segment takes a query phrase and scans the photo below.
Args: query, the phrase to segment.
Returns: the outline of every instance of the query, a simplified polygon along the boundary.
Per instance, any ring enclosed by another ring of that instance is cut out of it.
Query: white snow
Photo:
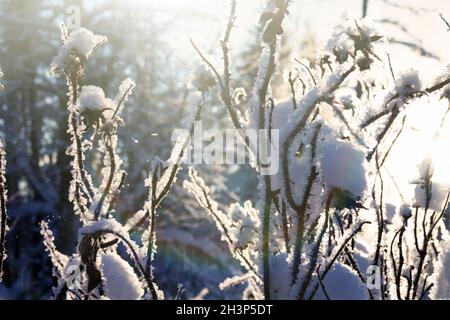
[[[431,197],[429,205],[429,209],[434,210],[439,212],[442,211],[448,194],[450,191],[449,187],[440,183],[434,182],[432,184]],[[426,202],[427,198],[425,188],[423,184],[418,184],[415,189],[415,206],[422,207],[422,208],[426,207]]]
[[[276,104],[273,110],[272,117],[272,128],[275,129],[279,129],[288,122],[289,118],[289,117],[294,111],[294,107],[292,98],[288,98]]]
[[[51,64],[51,70],[55,73],[57,73],[64,69],[68,61],[69,56],[73,54],[81,55],[84,59],[88,59],[89,57],[96,48],[108,40],[105,36],[103,36],[94,34],[93,32],[85,28],[81,28],[71,32],[67,39],[63,39],[63,46],[59,50],[58,54],[53,60]]]
[[[81,89],[81,92],[79,100],[79,108],[81,113],[88,110],[93,111],[99,111],[103,110],[107,108],[111,108],[112,103],[110,99],[105,97],[104,91],[99,87],[91,85],[87,86],[83,86]]]
[[[326,184],[330,187],[336,187],[350,192],[355,196],[362,196],[367,187],[365,163],[365,156],[363,152],[357,149],[352,144],[342,141],[329,139],[319,145],[318,152],[320,167],[322,176]]]
[[[430,295],[433,299],[450,300],[450,241],[448,238],[446,242],[442,247],[441,252],[439,258],[436,262],[434,267],[435,271],[433,275],[433,281],[434,285],[431,291]]]
[[[253,208],[250,201],[246,201],[243,208],[238,202],[230,206],[229,213],[232,223],[231,230],[234,232],[236,240],[236,247],[241,248],[246,248],[251,244],[255,245],[258,241],[258,225],[259,227],[258,211]]]
[[[101,254],[101,269],[105,286],[106,295],[113,300],[135,300],[139,299],[144,295],[144,291],[139,280],[132,267],[118,255],[114,253],[110,253],[106,254]]]
[[[365,285],[354,271],[347,266],[339,263],[337,263],[331,271],[326,276],[322,282],[330,299],[335,300],[364,300],[368,299],[368,293]],[[314,299],[321,300],[327,299],[321,287]]]
[[[414,205],[422,208],[426,207],[427,203],[427,197],[426,182],[429,178],[431,185],[431,199],[429,199],[429,209],[437,211],[442,211],[447,197],[450,191],[449,185],[434,180],[434,167],[432,159],[427,158],[421,162],[422,163],[418,166],[419,176],[419,180],[415,188],[415,201]]]

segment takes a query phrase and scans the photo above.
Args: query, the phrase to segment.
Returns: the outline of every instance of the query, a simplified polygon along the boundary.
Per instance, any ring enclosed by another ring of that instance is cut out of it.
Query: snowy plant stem
[[[280,214],[281,218],[282,225],[283,231],[283,236],[286,249],[287,252],[290,252],[291,248],[290,247],[289,228],[288,223],[288,218],[285,201],[281,198],[281,206],[280,203],[280,199],[277,197],[273,197],[273,202],[276,209]]]
[[[315,110],[317,105],[328,97],[332,93],[337,90],[344,80],[355,70],[355,66],[352,66],[351,68],[341,75],[340,79],[332,86],[328,89],[326,93],[319,95],[311,102],[307,105],[303,115],[299,121],[295,126],[289,133],[287,137],[282,146],[282,170],[283,174],[284,186],[288,203],[295,211],[298,207],[294,200],[290,183],[289,162],[289,154],[290,148],[296,136],[304,129],[306,125],[308,120]]]
[[[297,108],[297,104],[295,88],[295,82],[299,77],[297,76],[296,78],[292,78],[292,71],[289,71],[288,83],[289,83],[291,94],[292,95],[293,109],[296,110]]]
[[[395,279],[395,283],[397,298],[398,300],[402,300],[401,293],[401,278],[403,267],[404,262],[403,247],[402,243],[404,231],[405,231],[405,227],[403,225],[395,234],[391,243],[390,255],[391,257],[393,268]],[[399,238],[398,242],[399,262],[398,266],[397,266],[395,257],[393,249],[395,241],[397,237]],[[407,296],[408,297],[409,296],[409,292],[408,291]]]
[[[154,248],[156,235],[155,236],[156,224],[156,207],[152,204],[156,202],[156,192],[158,179],[157,170],[156,168],[153,173],[152,180],[152,184],[151,195],[152,203],[150,215],[150,226],[148,244],[147,249],[146,270],[145,268],[146,273],[152,275],[153,271],[152,265],[153,263]]]
[[[223,54],[224,68],[223,72],[224,74],[224,90],[225,88],[224,94],[227,102],[226,104],[228,110],[231,103],[230,76],[231,76],[229,68],[230,63],[229,58],[229,53],[228,44],[235,19],[236,4],[236,0],[231,0],[231,5],[229,17],[224,37],[221,43],[222,50]],[[233,110],[234,112],[234,108],[230,108]]]
[[[308,202],[314,182],[317,176],[317,169],[314,164],[316,153],[317,142],[320,132],[321,126],[320,124],[316,126],[313,137],[311,141],[311,164],[312,164],[301,204],[297,209],[297,218],[296,235],[294,253],[294,258],[292,272],[292,283],[294,283],[298,275],[302,252],[303,250],[303,244],[305,225],[306,211],[308,204]]]
[[[263,227],[263,271],[264,291],[264,295],[266,300],[270,300],[270,256],[269,247],[270,241],[269,237],[270,233],[270,221],[271,201],[270,176],[265,175],[264,178],[264,204]]]
[[[128,87],[128,88],[124,93],[121,98],[118,104],[117,105],[116,109],[115,109],[112,118],[111,116],[112,121],[114,121],[117,115],[125,101],[130,94],[134,87],[135,87],[134,84],[133,84]]]
[[[3,264],[6,254],[5,250],[6,246],[7,216],[7,207],[6,209],[7,201],[7,194],[5,173],[5,169],[6,162],[5,158],[6,156],[2,142],[0,142],[0,212],[0,272],[0,283],[2,278],[3,272]]]
[[[226,240],[229,244],[230,248],[233,247],[233,240],[228,229],[225,224],[221,219],[218,214],[213,208],[209,193],[205,190],[204,185],[200,183],[193,175],[191,178],[194,183],[201,191],[204,198],[206,202],[202,206],[207,209],[207,211],[211,214],[218,224],[224,235]],[[236,254],[241,258],[245,265],[248,270],[252,272],[256,279],[261,283],[261,280],[253,265],[242,252],[237,246],[232,252]]]
[[[92,187],[87,179],[86,174],[84,169],[83,156],[83,152],[81,140],[78,134],[78,130],[77,117],[76,113],[72,109],[71,114],[72,138],[74,139],[76,150],[76,159],[74,159],[77,163],[79,174],[83,182],[84,186],[88,193],[88,197],[93,200],[94,194]],[[76,106],[78,99],[78,83],[76,74],[69,77],[69,81],[71,89],[72,102],[72,106]]]
[[[402,120],[402,124],[398,132],[394,138],[390,146],[386,152],[380,164],[380,168],[383,167],[383,166],[389,155],[395,144],[402,133],[404,128],[406,119],[406,115],[405,115]]]
[[[328,263],[324,271],[321,275],[319,273],[318,275],[319,279],[323,281],[328,273],[331,269],[334,264],[344,250],[348,244],[356,235],[362,231],[362,227],[366,224],[370,224],[370,222],[368,221],[363,221],[365,222],[361,222],[358,226],[344,241],[335,254],[332,258]],[[316,285],[311,294],[309,298],[310,301],[315,295],[317,291],[318,287],[318,285]]]
[[[441,212],[438,217],[434,221],[432,218],[430,228],[428,232],[424,229],[423,231],[424,235],[424,239],[422,248],[420,248],[419,252],[419,261],[416,273],[413,284],[413,292],[412,299],[416,298],[419,292],[418,293],[419,284],[424,266],[428,252],[429,243],[433,235],[433,232],[439,222],[443,217],[447,208],[449,202],[450,196],[450,192],[446,198],[445,203]]]
[[[396,119],[400,113],[400,112],[397,105],[395,105],[391,112],[391,114],[386,124],[376,138],[376,144],[374,148],[369,152],[366,158],[369,162],[371,161],[373,156],[377,151],[379,146],[393,124]]]
[[[115,157],[115,153],[112,144],[113,144],[112,140],[112,136],[109,134],[107,134],[107,139],[109,140],[104,142],[107,150],[110,163],[110,171],[107,183],[100,199],[94,212],[96,221],[98,220],[101,214],[103,205],[106,199],[106,198],[110,193],[115,174],[116,166]]]
[[[324,221],[319,235],[318,236],[312,251],[311,258],[309,263],[309,267],[301,285],[299,293],[297,297],[299,300],[303,300],[305,296],[306,291],[311,283],[313,273],[315,269],[320,251],[320,247],[321,245],[328,226],[330,215],[330,210],[331,204],[334,198],[334,190],[330,190],[327,196],[326,201],[326,205]]]
[[[220,76],[216,71],[215,73],[217,77],[219,77],[218,81],[221,89],[220,97],[223,102],[231,119],[236,130],[241,134],[242,125],[237,114],[236,109],[231,96],[230,81],[231,74],[230,73],[230,67],[229,50],[228,46],[231,34],[232,29],[234,25],[236,9],[236,0],[231,0],[230,12],[226,29],[223,40],[222,39],[221,43],[223,58],[223,81],[220,80]],[[211,67],[212,66],[201,53],[196,47],[196,50],[204,61]],[[244,139],[242,139],[247,148],[249,147],[248,142]]]
[[[52,262],[53,266],[54,274],[55,272],[59,280],[64,277],[64,271],[67,264],[61,260],[61,253],[57,251],[56,247],[54,243],[54,238],[53,234],[49,228],[47,221],[43,220],[40,224],[41,230],[41,234],[44,239],[44,245]]]
[[[154,195],[154,201],[151,202],[151,207],[138,222],[131,227],[130,231],[133,231],[142,226],[148,219],[156,210],[162,201],[169,192],[173,184],[177,177],[181,164],[184,154],[190,143],[196,127],[196,122],[200,121],[204,104],[202,101],[197,107],[195,118],[190,127],[189,135],[186,139],[179,153],[176,158],[173,166],[167,170],[171,170],[165,183],[160,193]]]
[[[319,284],[327,300],[331,300],[327,292],[322,280],[320,276],[318,278]],[[321,265],[320,264],[317,268],[316,274],[317,272],[318,276],[320,273],[320,269]]]
[[[270,252],[269,248],[270,242],[270,219],[272,199],[271,180],[269,175],[264,175],[262,178],[262,193],[264,197],[263,222],[263,241],[262,245],[263,259],[263,271],[264,295],[266,300],[270,300]],[[262,86],[258,89],[259,112],[258,127],[260,131],[266,129],[266,123],[265,114],[266,110],[265,105],[267,94],[271,79],[275,70],[276,40],[269,44],[269,59]],[[261,162],[259,148],[268,148],[268,142],[263,135],[259,135],[257,162],[262,173],[262,164]],[[272,129],[268,127],[269,131]]]
[[[353,255],[351,250],[347,247],[345,247],[344,250],[344,252],[350,264],[350,265],[357,274],[361,281],[366,285],[370,300],[374,300],[374,296],[370,289],[367,286],[367,281],[365,277],[363,275],[360,269],[358,264]]]
[[[379,266],[379,262],[382,243],[384,227],[383,203],[384,185],[383,178],[381,174],[379,162],[378,152],[376,152],[376,158],[375,156],[376,162],[377,174],[380,180],[380,197],[378,206],[376,206],[377,221],[378,225],[377,238],[376,248],[374,258],[372,264]],[[372,192],[372,196],[375,204],[376,204],[375,185]]]
[[[254,151],[251,146],[249,142],[243,135],[242,125],[240,121],[231,97],[229,90],[229,88],[227,92],[226,86],[219,73],[212,63],[210,62],[196,45],[191,38],[190,42],[198,54],[202,61],[211,69],[215,76],[219,85],[220,89],[220,95],[221,99],[224,104],[231,119],[234,127],[238,131],[236,131],[244,144],[249,151],[249,152],[254,153]],[[228,68],[228,64],[229,62],[225,62],[226,68]],[[228,75],[230,71],[226,71]],[[228,58],[223,60],[228,61]]]
[[[117,193],[122,189],[125,183],[127,176],[128,175],[124,172],[123,171],[122,176],[120,182],[117,188],[116,194],[114,194],[112,199],[110,203],[108,208],[107,213],[112,211],[119,197]]]
[[[155,208],[158,206],[167,194],[176,178],[178,170],[179,169],[185,152],[188,147],[190,142],[190,138],[188,137],[185,142],[176,160],[176,164],[173,167],[172,171],[168,180],[161,193],[157,196],[155,204]],[[190,130],[190,136],[194,135],[195,127],[195,123],[201,120],[201,118],[203,107],[202,103],[197,106],[196,116],[195,114],[195,119],[191,125]]]

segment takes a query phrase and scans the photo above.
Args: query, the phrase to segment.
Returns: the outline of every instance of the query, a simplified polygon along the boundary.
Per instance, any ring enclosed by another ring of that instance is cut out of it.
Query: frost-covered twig
[[[69,258],[58,251],[54,243],[54,239],[53,232],[49,228],[47,221],[41,221],[40,225],[41,229],[41,234],[44,239],[44,245],[53,265],[53,270],[54,276],[58,279],[62,279],[65,275],[65,270],[68,264]]]
[[[196,198],[198,203],[212,216],[222,232],[225,240],[228,244],[233,254],[236,254],[246,268],[260,281],[261,280],[254,264],[249,260],[238,246],[235,246],[235,240],[228,226],[229,224],[228,220],[225,214],[217,208],[218,206],[216,202],[211,197],[208,189],[203,180],[193,168],[189,168],[189,173],[190,181],[184,181],[184,187],[192,193]]]
[[[443,22],[444,22],[448,29],[446,30],[449,31],[450,31],[450,24],[447,20],[443,15],[444,14],[439,14],[440,17]]]
[[[105,297],[113,299],[129,298],[134,299],[146,298],[155,300],[163,298],[163,293],[158,289],[153,271],[152,261],[155,247],[155,210],[171,188],[175,180],[189,140],[180,147],[175,147],[170,160],[170,164],[165,172],[159,171],[150,192],[152,220],[148,239],[145,233],[141,238],[142,245],[138,246],[129,236],[130,229],[123,226],[114,219],[112,215],[117,197],[123,186],[127,175],[121,168],[122,162],[117,150],[118,137],[117,132],[122,122],[119,114],[136,84],[130,79],[123,81],[119,88],[119,93],[114,101],[106,97],[102,89],[95,86],[78,86],[88,58],[92,51],[105,41],[104,37],[95,35],[86,29],[73,31],[70,35],[63,33],[63,46],[52,64],[53,73],[57,70],[66,75],[69,88],[69,131],[72,142],[70,153],[72,157],[72,179],[70,197],[76,213],[80,214],[82,226],[79,239],[78,250],[70,259],[60,254],[53,243],[53,236],[46,223],[41,224],[45,244],[55,268],[55,275],[58,279],[58,285],[54,292],[57,299],[75,298],[80,299],[101,299]],[[101,185],[96,189],[86,167],[86,151],[92,150],[98,137],[98,152],[103,156],[101,173]],[[129,264],[118,255],[116,245],[121,242],[134,262],[138,276]],[[65,271],[73,266],[80,274],[79,282],[72,287],[67,284]],[[197,110],[196,121],[200,118],[202,104]],[[89,138],[85,137],[90,129],[93,133]],[[138,275],[145,283],[142,288]],[[117,282],[123,283],[122,289]]]
[[[6,154],[3,143],[4,142],[0,141],[0,282],[3,274],[3,264],[6,257],[6,244],[7,222],[7,195],[5,169],[6,171]]]
[[[325,211],[325,215],[323,219],[324,221],[320,232],[314,245],[312,250],[308,267],[307,271],[301,283],[301,287],[298,293],[295,298],[303,300],[305,297],[306,292],[309,287],[311,283],[313,272],[315,271],[315,267],[317,263],[318,258],[320,254],[320,247],[325,234],[329,224],[330,210],[332,202],[334,198],[334,190],[331,190],[328,194],[326,198]]]
[[[344,250],[345,248],[348,244],[356,235],[362,231],[362,227],[366,224],[367,224],[371,223],[367,221],[364,221],[360,223],[352,230],[351,231],[350,229],[351,233],[348,237],[344,237],[344,241],[342,243],[332,255],[331,254],[332,257],[325,268],[325,269],[321,275],[319,273],[319,278],[323,281],[331,269],[335,262]],[[311,300],[315,295],[317,291],[318,287],[318,285],[316,285],[312,291],[310,296],[308,300]]]
[[[419,284],[428,252],[428,247],[433,235],[434,230],[443,217],[447,208],[449,202],[450,196],[449,192],[445,201],[444,206],[441,212],[437,217],[430,220],[430,226],[429,230],[423,229],[424,238],[423,242],[422,247],[420,247],[418,251],[419,257],[419,262],[417,266],[416,273],[413,283],[413,288],[412,299],[414,299],[418,296],[419,292]],[[426,216],[424,216],[425,221]],[[433,216],[434,218],[434,213]]]
[[[396,93],[385,103],[381,111],[376,114],[372,116],[361,124],[359,126],[363,129],[379,119],[392,112],[392,109],[387,108],[389,104],[393,102],[401,96],[399,93]],[[404,96],[407,98],[413,98],[420,94],[426,92],[428,95],[443,88],[450,83],[450,78],[446,78],[440,81],[433,85],[421,91],[413,91]]]
[[[318,174],[316,166],[314,165],[316,154],[317,142],[321,127],[320,124],[316,126],[313,137],[311,141],[311,166],[309,176],[306,185],[302,200],[301,201],[301,205],[294,207],[297,212],[297,220],[296,233],[294,253],[292,282],[294,282],[298,275],[301,257],[303,249],[304,235],[305,227],[306,211],[308,207],[308,202],[311,195],[312,188],[316,178]],[[292,204],[294,201],[291,194],[291,190],[287,190],[288,200],[290,197]]]

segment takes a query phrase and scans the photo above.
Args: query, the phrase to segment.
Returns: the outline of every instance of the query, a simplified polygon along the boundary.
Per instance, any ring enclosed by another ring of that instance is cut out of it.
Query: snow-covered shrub
[[[120,85],[116,97],[112,99],[107,97],[102,88],[90,85],[78,87],[88,59],[95,49],[106,41],[105,37],[97,35],[84,28],[73,31],[68,37],[63,27],[63,45],[51,66],[52,73],[60,73],[66,75],[69,92],[68,115],[69,132],[72,143],[67,152],[72,158],[71,167],[72,179],[69,196],[75,213],[79,218],[82,226],[80,230],[77,248],[71,256],[67,256],[58,251],[54,243],[54,237],[46,222],[41,222],[41,231],[47,251],[53,264],[54,275],[59,282],[54,290],[54,298],[60,299],[164,299],[164,294],[159,290],[155,279],[153,261],[156,248],[156,211],[161,202],[170,190],[176,178],[186,145],[184,141],[179,141],[168,161],[155,160],[149,177],[146,182],[148,189],[148,198],[143,208],[124,224],[119,223],[115,216],[115,205],[126,181],[126,173],[122,168],[122,161],[117,150],[118,138],[117,132],[123,124],[121,112],[135,86],[135,82],[128,78]],[[89,152],[101,159],[96,170],[90,170],[87,162]],[[129,237],[132,233],[141,235],[138,239]]]
[[[255,145],[247,141],[242,141],[255,156],[254,170],[259,180],[259,200],[255,203],[235,204],[223,211],[198,173],[191,168],[189,179],[183,184],[215,222],[232,254],[242,264],[243,272],[223,282],[222,289],[238,283],[247,283],[247,288],[243,293],[243,298],[290,299],[422,299],[431,297],[430,291],[438,278],[445,279],[442,263],[446,258],[448,232],[443,222],[444,213],[448,211],[449,191],[445,183],[435,180],[430,166],[420,169],[419,178],[414,171],[407,180],[405,191],[412,188],[409,182],[415,180],[416,187],[408,199],[400,189],[400,199],[393,199],[392,192],[387,196],[386,186],[399,189],[395,179],[400,176],[386,170],[390,153],[396,146],[417,99],[429,98],[427,107],[433,108],[435,100],[450,82],[449,73],[427,82],[417,71],[409,70],[396,75],[380,44],[384,36],[370,20],[345,19],[315,60],[296,59],[298,77],[293,78],[290,71],[288,80],[291,96],[277,103],[271,85],[273,76],[277,69],[278,49],[283,30],[282,23],[288,12],[289,1],[271,0],[261,16],[261,55],[259,69],[251,96],[242,101],[231,94],[238,91],[232,87],[228,46],[234,19],[236,2],[232,1],[232,9],[221,44],[223,64],[220,68],[194,44],[195,49],[216,80],[222,101],[236,130],[245,129],[278,129],[280,134],[279,172],[271,175],[264,175],[262,164],[256,155],[259,148],[268,147],[271,142],[261,138]],[[374,279],[368,272],[370,266],[379,271]],[[437,132],[445,130],[445,112]],[[392,75],[394,83],[385,80],[385,73]],[[444,280],[438,292],[447,293]],[[237,92],[252,92],[246,88]]]

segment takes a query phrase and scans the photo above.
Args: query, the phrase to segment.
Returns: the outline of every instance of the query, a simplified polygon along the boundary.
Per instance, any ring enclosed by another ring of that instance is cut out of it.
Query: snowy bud
[[[321,144],[318,149],[319,161],[324,182],[331,188],[338,188],[349,192],[354,196],[361,196],[365,191],[367,186],[365,162],[365,156],[363,152],[355,148],[352,144],[342,141],[329,139],[329,140]]]
[[[200,92],[207,92],[210,87],[214,86],[216,82],[214,77],[212,73],[209,69],[208,67],[203,64],[200,64],[196,69],[191,76],[190,82],[191,86],[195,88]]]
[[[403,204],[400,208],[399,214],[404,218],[402,219],[408,220],[412,215],[412,211],[409,205]]]
[[[63,39],[63,46],[59,50],[58,55],[53,60],[51,64],[50,73],[53,75],[59,75],[63,71],[73,62],[78,59],[81,62],[88,59],[95,49],[108,40],[103,36],[95,34],[89,30],[84,28],[80,28],[71,32],[69,36]]]
[[[81,90],[79,107],[81,112],[88,111],[86,110],[93,111],[101,111],[106,109],[111,108],[111,100],[105,97],[104,91],[100,88],[96,86],[83,86]]]

